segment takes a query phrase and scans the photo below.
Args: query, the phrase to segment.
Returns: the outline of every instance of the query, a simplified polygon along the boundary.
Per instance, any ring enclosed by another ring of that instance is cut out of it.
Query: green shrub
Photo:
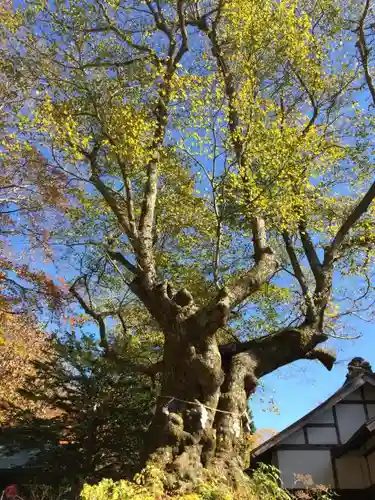
[[[309,490],[305,489],[292,494],[280,487],[280,478],[279,471],[274,467],[261,463],[250,479],[244,478],[243,485],[238,486],[235,490],[216,479],[199,485],[193,491],[183,494],[175,494],[163,491],[163,473],[157,469],[150,467],[135,477],[135,482],[124,481],[116,482],[106,479],[93,486],[85,485],[81,493],[81,500],[166,500],[170,499],[175,500],[300,500],[331,500],[333,496],[326,487],[316,487]]]
[[[104,479],[99,484],[92,486],[86,484],[81,493],[82,500],[154,500],[157,498],[154,493],[146,488],[135,483],[124,480],[116,482],[110,479]]]

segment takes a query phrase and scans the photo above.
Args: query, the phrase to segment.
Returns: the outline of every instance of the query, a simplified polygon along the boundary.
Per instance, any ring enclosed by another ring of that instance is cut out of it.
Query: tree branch
[[[99,168],[97,164],[97,155],[99,148],[98,144],[91,153],[84,153],[90,162],[91,172],[90,180],[102,195],[106,202],[113,212],[126,235],[128,236],[134,247],[135,240],[134,239],[134,234],[132,233],[128,218],[126,202],[120,194],[110,188],[101,180]]]
[[[296,76],[302,87],[305,91],[307,94],[310,101],[311,106],[313,110],[313,113],[308,123],[304,129],[303,130],[301,136],[304,137],[306,136],[311,128],[314,124],[318,117],[319,111],[318,103],[317,102],[312,92],[311,92],[301,76],[297,71],[292,68]]]
[[[307,230],[306,223],[302,220],[299,225],[299,231],[302,243],[303,248],[313,274],[317,283],[321,281],[322,275],[322,265],[319,259],[313,244],[310,236]]]
[[[225,93],[228,99],[229,115],[228,126],[238,165],[242,165],[243,142],[241,139],[241,134],[238,133],[238,128],[240,124],[239,114],[236,108],[235,102],[236,96],[236,90],[233,76],[224,57],[217,37],[217,25],[220,19],[223,1],[221,0],[218,8],[216,17],[212,24],[212,29],[210,30],[206,22],[201,26],[199,26],[202,31],[205,32],[212,44],[212,53],[216,60],[223,78]]]
[[[282,235],[292,268],[295,276],[301,288],[304,298],[307,309],[307,319],[310,321],[314,321],[316,318],[316,312],[315,305],[313,300],[304,274],[301,266],[299,262],[292,243],[291,238],[288,232],[284,231]]]
[[[331,266],[345,238],[353,226],[357,223],[360,218],[366,211],[375,198],[375,181],[370,187],[359,203],[357,205],[352,211],[343,223],[336,234],[331,243],[326,249],[323,264],[324,268]]]
[[[288,364],[300,359],[316,359],[323,363],[327,369],[331,370],[335,358],[333,354],[315,347],[328,339],[327,335],[320,333],[316,325],[305,322],[298,327],[282,329],[275,333],[262,338],[243,343],[231,343],[220,346],[220,352],[224,359],[231,358],[237,354],[247,352],[249,356],[253,357],[256,361],[254,372],[257,378],[261,377],[272,372],[280,367]]]
[[[103,61],[100,59],[96,59],[90,62],[85,63],[81,65],[82,70],[83,69],[100,68],[117,68],[126,67],[143,60],[142,58],[137,58],[139,59],[135,59],[124,61]]]
[[[214,333],[220,328],[224,327],[228,320],[230,312],[234,307],[242,303],[248,297],[259,290],[264,283],[275,273],[278,265],[275,255],[268,246],[262,252],[257,263],[250,269],[242,273],[233,279],[223,288],[219,292],[218,296],[209,304],[201,308],[197,316],[198,322],[205,330],[206,334],[210,334]]]
[[[254,250],[255,261],[259,262],[265,252],[270,252],[268,245],[267,247],[267,242],[265,226],[264,219],[257,217],[253,217],[251,221],[252,233],[252,238]]]
[[[182,41],[176,55],[175,54],[176,41],[175,36],[175,30],[168,27],[160,9],[155,10],[151,2],[148,0],[146,2],[155,20],[158,27],[167,34],[169,41],[168,59],[164,76],[159,88],[159,97],[155,112],[156,118],[156,127],[151,147],[153,157],[147,166],[147,179],[145,187],[138,229],[140,237],[140,247],[142,254],[143,268],[149,278],[150,284],[154,283],[155,277],[155,272],[153,254],[153,237],[154,229],[155,209],[157,197],[158,181],[158,164],[160,160],[161,148],[164,141],[168,118],[168,111],[167,107],[170,100],[172,78],[177,68],[178,63],[188,49],[188,43],[185,18],[183,10],[184,0],[177,0],[178,15]]]
[[[184,11],[184,0],[177,0],[177,9],[179,25],[182,41],[178,51],[174,60],[174,64],[175,68],[183,56],[188,50],[188,38],[186,26],[186,21]]]
[[[82,30],[86,33],[97,32],[106,32],[111,31],[116,34],[118,38],[134,49],[135,49],[143,53],[146,53],[151,57],[157,62],[159,62],[159,58],[154,50],[146,45],[142,45],[135,42],[115,24],[112,21],[105,8],[102,3],[98,0],[96,1],[106,21],[107,25],[100,27],[93,28]]]
[[[241,303],[249,296],[259,290],[262,285],[273,275],[277,268],[278,264],[275,254],[269,246],[267,246],[267,241],[265,225],[263,219],[259,217],[253,217],[251,222],[253,237],[255,264],[252,268],[228,283],[226,290],[226,299],[230,310]]]
[[[86,313],[94,319],[98,325],[99,329],[100,339],[100,345],[104,350],[105,354],[108,354],[108,342],[106,333],[106,329],[104,320],[101,314],[96,313],[86,302],[76,289],[76,285],[81,278],[79,278],[70,286],[70,291],[76,299]]]
[[[214,316],[218,314],[223,316],[223,321],[231,309],[242,302],[250,295],[259,290],[262,284],[268,280],[276,270],[277,264],[276,258],[271,249],[267,245],[265,225],[263,218],[250,216],[250,221],[253,237],[254,254],[256,264],[249,270],[243,273],[230,282],[220,294],[215,306],[210,306]],[[233,76],[227,63],[223,55],[217,35],[217,26],[219,22],[223,5],[223,1],[221,0],[218,7],[215,18],[210,29],[206,21],[197,25],[207,36],[211,42],[213,55],[216,61],[223,78],[225,93],[228,99],[229,115],[228,126],[235,154],[239,169],[244,168],[243,149],[243,140],[239,132],[240,122],[239,114],[236,105],[236,90]]]
[[[135,237],[138,238],[138,232],[136,224],[134,205],[133,193],[131,181],[128,174],[126,166],[122,159],[118,157],[117,160],[120,167],[121,172],[123,179],[125,188],[128,217],[130,227]]]
[[[156,10],[152,4],[151,0],[146,0],[146,4],[150,12],[154,19],[157,28],[159,29],[166,34],[169,40],[171,41],[173,37],[173,33],[171,28],[168,26],[162,11],[158,3],[157,4],[157,8]]]
[[[139,269],[126,259],[124,255],[120,252],[110,251],[112,250],[107,249],[106,251],[110,257],[120,263],[127,269],[135,275],[139,275]]]
[[[370,50],[367,45],[365,34],[365,23],[371,4],[370,0],[366,0],[364,9],[362,15],[359,20],[359,25],[357,30],[358,36],[357,42],[356,46],[358,47],[360,55],[361,63],[364,71],[365,79],[367,85],[371,95],[374,106],[375,104],[375,88],[372,77],[370,73],[369,66],[369,58]]]
[[[333,368],[336,359],[335,355],[331,352],[322,348],[313,348],[305,357],[305,359],[313,360],[317,360],[321,362],[329,371]]]

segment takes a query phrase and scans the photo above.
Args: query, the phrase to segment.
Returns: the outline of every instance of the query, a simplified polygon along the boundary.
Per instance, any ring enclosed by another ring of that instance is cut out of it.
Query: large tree
[[[298,359],[318,360],[331,370],[335,356],[319,346],[340,333],[339,318],[363,309],[371,313],[371,281],[375,186],[372,168],[373,109],[375,94],[371,71],[371,9],[333,0],[263,0],[69,0],[50,3],[32,1],[6,20],[9,56],[35,86],[25,107],[20,110],[17,136],[44,154],[46,172],[62,171],[70,180],[69,228],[56,228],[51,238],[68,249],[66,254],[79,271],[70,289],[88,316],[98,324],[103,352],[113,357],[107,331],[109,315],[122,326],[124,336],[143,340],[142,322],[154,334],[146,338],[152,355],[163,355],[158,363],[134,363],[140,371],[160,374],[161,388],[149,434],[145,461],[162,469],[170,485],[196,481],[205,470],[226,470],[233,478],[247,463],[246,435],[249,431],[247,401],[262,376]]]

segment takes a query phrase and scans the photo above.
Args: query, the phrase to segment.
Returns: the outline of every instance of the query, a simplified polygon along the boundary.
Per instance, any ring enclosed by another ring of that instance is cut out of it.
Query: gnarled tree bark
[[[301,358],[320,359],[328,369],[332,368],[334,358],[327,353],[316,350],[316,345],[326,339],[315,327],[307,324],[295,329],[286,329],[266,338],[239,344],[218,345],[215,334],[204,330],[196,320],[196,314],[177,323],[166,337],[162,378],[162,386],[153,421],[150,427],[147,448],[148,463],[156,466],[165,471],[167,484],[174,487],[187,483],[191,486],[207,472],[220,470],[235,481],[249,462],[247,440],[250,430],[248,414],[248,398],[255,391],[259,378],[281,366]]]

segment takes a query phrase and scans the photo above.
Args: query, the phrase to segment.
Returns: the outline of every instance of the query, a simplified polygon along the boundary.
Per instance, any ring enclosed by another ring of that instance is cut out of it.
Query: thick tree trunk
[[[193,486],[210,475],[224,478],[232,484],[244,479],[243,471],[249,463],[250,455],[247,443],[250,430],[247,404],[249,396],[255,391],[258,378],[284,365],[301,358],[318,359],[330,370],[334,359],[332,355],[314,346],[327,339],[313,326],[304,323],[298,328],[281,330],[273,335],[249,342],[219,346],[215,334],[216,328],[202,328],[202,322],[194,316],[178,324],[166,335],[161,390],[148,438],[146,463],[156,467],[163,472],[165,485],[169,488],[182,489]]]
[[[148,457],[147,463],[157,467],[165,472],[167,487],[180,488],[187,484],[191,486],[204,477],[209,470],[241,473],[249,457],[246,447],[247,436],[250,430],[247,409],[247,400],[250,393],[255,390],[256,380],[252,375],[255,364],[246,352],[224,360],[220,352],[215,335],[209,335],[193,327],[166,338],[164,358],[164,371],[162,377],[162,386],[153,421],[150,427],[147,453]]]
[[[286,328],[265,337],[246,342],[218,346],[216,332],[228,322],[229,314],[233,307],[259,288],[276,269],[276,260],[271,250],[266,246],[262,233],[262,224],[258,223],[254,231],[259,236],[253,240],[258,253],[256,264],[249,270],[239,275],[227,288],[223,288],[211,303],[200,308],[196,305],[190,293],[183,288],[175,293],[166,281],[150,289],[135,278],[132,288],[162,328],[165,336],[161,390],[157,403],[154,417],[150,427],[146,453],[146,463],[161,470],[165,487],[177,489],[190,488],[207,476],[221,477],[233,483],[244,479],[243,470],[249,461],[248,438],[250,427],[248,420],[247,403],[249,395],[255,391],[258,378],[298,359],[304,358],[320,360],[328,368],[332,368],[333,356],[315,347],[328,338],[322,333],[321,321],[313,314],[296,328]]]

